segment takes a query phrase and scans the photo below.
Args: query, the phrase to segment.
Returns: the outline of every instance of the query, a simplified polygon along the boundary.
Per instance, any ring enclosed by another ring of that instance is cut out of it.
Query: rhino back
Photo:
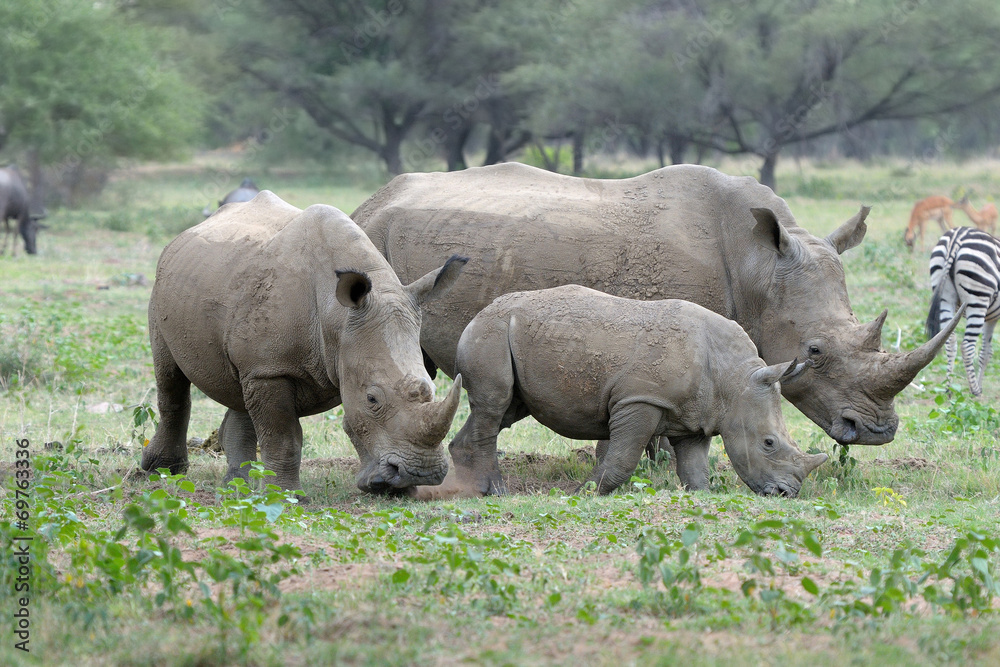
[[[607,180],[573,178],[514,163],[450,173],[412,174],[397,177],[360,207],[352,216],[373,240],[405,283],[430,270],[440,254],[457,253],[470,257],[460,285],[425,309],[422,343],[434,361],[448,373],[453,366],[453,351],[463,329],[475,314],[500,294],[577,283],[614,295],[642,299],[684,298],[728,317],[735,316],[724,246],[738,235],[749,238],[751,206],[772,206],[786,227],[795,223],[783,201],[753,179],[730,177],[712,169],[690,165],[670,167],[629,179]]]
[[[510,347],[519,395],[538,421],[570,438],[605,438],[611,409],[616,405],[640,402],[663,407],[672,434],[691,433],[705,427],[707,414],[712,417],[731,371],[756,359],[753,344],[738,325],[693,303],[676,300],[646,302],[620,298],[575,285],[541,291],[512,293],[500,298],[478,316],[482,318],[502,318],[508,322]]]
[[[328,392],[335,387],[323,358],[322,340],[318,313],[326,301],[335,299],[335,270],[345,268],[368,272],[374,282],[399,285],[387,264],[361,230],[342,213],[328,206],[317,206],[301,211],[266,191],[244,206],[226,209],[181,234],[165,248],[159,261],[150,304],[150,325],[157,328],[183,372],[211,398],[232,408],[243,409],[241,383],[249,373],[260,376],[290,376]]]

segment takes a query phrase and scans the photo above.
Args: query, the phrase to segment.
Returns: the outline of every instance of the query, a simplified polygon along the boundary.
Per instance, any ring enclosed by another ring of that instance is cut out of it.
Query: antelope
[[[956,208],[961,208],[978,229],[982,231],[994,234],[998,217],[998,208],[992,203],[987,203],[981,210],[977,211],[971,204],[966,194],[958,203],[953,205]]]
[[[904,242],[912,252],[915,238],[919,234],[920,247],[923,251],[923,235],[925,223],[929,220],[936,220],[941,228],[942,233],[946,232],[953,227],[951,216],[955,204],[950,198],[943,196],[931,196],[917,202],[912,210],[908,226],[904,234]]]

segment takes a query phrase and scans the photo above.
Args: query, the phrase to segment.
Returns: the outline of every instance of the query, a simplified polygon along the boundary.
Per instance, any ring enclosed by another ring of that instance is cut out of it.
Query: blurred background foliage
[[[561,172],[594,173],[587,161],[608,154],[657,158],[659,163],[700,162],[713,155],[747,156],[761,181],[775,186],[775,165],[783,156],[872,160],[884,155],[924,159],[994,155],[1000,138],[1000,70],[994,66],[995,36],[1000,33],[1000,5],[990,0],[933,3],[925,0],[212,0],[122,0],[93,3],[76,0],[21,0],[0,7],[0,160],[27,166],[37,205],[72,204],[78,196],[100,190],[110,168],[123,158],[175,160],[209,149],[251,147],[254,160],[263,164],[375,162],[385,176],[413,170],[455,169],[519,158]]]

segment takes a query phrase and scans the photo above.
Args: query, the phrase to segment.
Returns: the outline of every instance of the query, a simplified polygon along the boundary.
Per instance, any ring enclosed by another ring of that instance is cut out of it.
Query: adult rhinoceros
[[[634,178],[619,180],[581,179],[512,163],[448,173],[399,175],[359,207],[352,215],[404,281],[426,272],[441,253],[458,253],[472,257],[460,286],[425,311],[420,343],[429,359],[448,374],[454,371],[457,342],[469,321],[498,295],[575,283],[618,296],[642,299],[678,298],[692,301],[739,323],[750,336],[767,364],[810,359],[814,366],[782,387],[782,394],[838,442],[877,445],[893,440],[898,423],[892,400],[934,356],[946,337],[939,335],[917,350],[890,356],[879,348],[885,312],[869,324],[860,324],[851,310],[839,254],[859,244],[866,231],[867,207],[822,240],[798,226],[785,201],[753,179],[728,176],[708,167],[685,165],[668,167]]]
[[[36,240],[38,225],[37,221],[46,216],[31,214],[28,193],[20,174],[16,167],[0,168],[0,218],[3,222],[5,229],[4,243],[0,250],[0,254],[6,251],[7,240],[11,233],[8,220],[17,220],[17,230],[24,240],[26,253],[31,254],[36,254]],[[12,255],[16,250],[16,237],[12,245]]]
[[[258,439],[265,466],[277,473],[276,484],[287,489],[299,489],[302,432],[297,418],[344,404],[344,427],[363,462],[356,481],[362,490],[381,491],[421,484],[439,484],[448,466],[441,444],[455,413],[460,393],[460,377],[444,401],[433,403],[433,384],[425,369],[419,345],[420,305],[448,290],[466,261],[455,257],[406,287],[364,234],[342,211],[320,204],[301,211],[266,190],[244,206],[228,208],[180,234],[161,254],[149,306],[149,322],[160,415],[160,425],[141,459],[144,471],[165,467],[176,473],[187,466],[186,432],[190,413],[190,384],[228,408],[219,433],[228,461],[227,481],[248,471],[240,465],[255,458]]]

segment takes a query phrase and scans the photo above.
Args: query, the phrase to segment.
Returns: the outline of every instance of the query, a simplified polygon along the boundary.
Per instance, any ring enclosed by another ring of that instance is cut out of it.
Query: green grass
[[[425,504],[366,496],[353,487],[353,449],[340,426],[341,410],[302,419],[305,440],[303,484],[313,503],[305,510],[284,505],[272,492],[218,494],[225,464],[210,453],[195,452],[187,479],[124,484],[154,426],[135,417],[156,400],[144,315],[157,256],[170,237],[200,219],[204,183],[227,166],[198,164],[133,170],[116,176],[106,192],[80,210],[54,212],[39,239],[39,257],[0,258],[0,476],[4,553],[0,610],[7,624],[16,608],[11,551],[16,439],[28,438],[35,468],[30,519],[34,553],[30,656],[15,650],[5,625],[0,664],[527,664],[812,664],[997,663],[1000,659],[997,575],[1000,504],[999,361],[987,371],[983,398],[972,400],[961,376],[946,394],[944,361],[939,357],[895,400],[902,426],[892,444],[838,450],[821,430],[786,403],[788,427],[801,448],[828,452],[832,459],[808,477],[797,500],[755,497],[737,479],[720,446],[713,449],[712,491],[684,494],[669,466],[643,461],[633,482],[611,497],[572,496],[591,465],[582,444],[555,435],[528,419],[501,435],[502,465],[517,493],[503,498]],[[778,181],[801,225],[822,236],[866,204],[874,204],[865,243],[844,255],[852,306],[863,321],[889,307],[884,346],[919,346],[927,304],[926,253],[908,253],[900,240],[914,199],[972,188],[983,201],[994,196],[996,163],[916,165],[782,164]],[[380,184],[368,174],[334,175],[274,170],[254,179],[300,207],[323,202],[350,212]],[[207,438],[225,410],[195,391],[189,437]],[[753,165],[729,162],[721,167],[738,174]],[[469,413],[464,400],[452,434]]]

